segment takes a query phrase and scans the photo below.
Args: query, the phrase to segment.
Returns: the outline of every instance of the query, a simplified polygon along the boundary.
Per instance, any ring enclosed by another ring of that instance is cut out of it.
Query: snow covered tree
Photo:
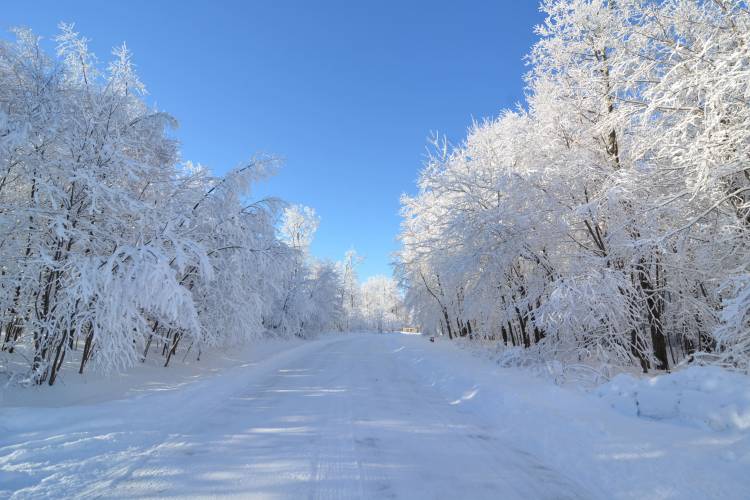
[[[357,271],[357,267],[363,260],[352,248],[345,253],[344,260],[338,263],[338,271],[341,277],[341,292],[344,314],[344,321],[342,325],[342,330],[349,330],[360,321],[358,315],[360,304],[360,286]]]
[[[378,332],[393,331],[401,327],[404,323],[403,314],[401,306],[401,298],[395,280],[381,275],[370,278],[361,285],[361,314],[364,322],[369,328]]]
[[[540,7],[547,17],[530,55],[526,107],[473,126],[465,142],[452,149],[440,141],[420,176],[418,195],[402,199],[403,216],[398,271],[408,306],[424,328],[453,337],[469,334],[529,348],[547,357],[663,369],[696,355],[740,367],[747,367],[747,332],[748,192],[746,113],[750,64],[746,58],[750,25],[744,1],[545,0]]]
[[[318,222],[311,209],[289,208],[278,232],[283,203],[277,200],[251,200],[253,184],[273,173],[278,162],[271,158],[256,158],[220,177],[179,157],[179,145],[168,133],[177,123],[169,114],[149,108],[144,101],[145,87],[138,78],[125,44],[113,51],[114,60],[103,71],[74,26],[62,24],[55,56],[46,55],[37,36],[25,29],[15,30],[16,41],[0,42],[0,345],[0,372],[28,359],[28,372],[17,375],[30,382],[54,384],[65,363],[75,362],[80,373],[90,366],[104,372],[133,367],[157,349],[167,366],[179,348],[198,355],[204,348],[237,344],[268,333],[290,335],[326,330],[341,319],[340,285],[334,265],[311,263],[307,251]],[[268,324],[268,318],[283,319],[289,327]]]

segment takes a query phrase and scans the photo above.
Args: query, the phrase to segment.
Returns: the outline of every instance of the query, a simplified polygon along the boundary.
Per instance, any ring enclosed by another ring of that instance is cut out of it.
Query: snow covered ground
[[[37,407],[54,407],[100,403],[115,400],[143,396],[154,393],[164,394],[184,388],[189,384],[235,368],[246,368],[254,366],[279,353],[308,342],[301,339],[267,338],[260,342],[254,342],[238,348],[214,348],[200,354],[200,360],[196,360],[196,352],[180,355],[166,369],[163,365],[165,359],[153,351],[146,361],[123,373],[107,376],[103,376],[92,369],[78,375],[78,360],[74,358],[67,362],[63,375],[53,387],[45,385],[28,388],[16,386],[4,387],[8,382],[6,378],[0,378],[0,407],[32,406]]]
[[[669,421],[657,421],[619,404],[645,392],[641,381],[614,381],[593,394],[560,387],[521,370],[503,368],[444,342],[431,343],[419,335],[361,335],[327,336],[307,343],[260,348],[252,361],[228,367],[211,376],[199,372],[153,390],[119,389],[109,401],[102,389],[90,390],[86,399],[75,401],[72,381],[55,407],[44,407],[31,396],[6,395],[0,410],[0,497],[23,498],[94,497],[120,498],[225,496],[267,498],[639,498],[746,498],[750,487],[750,430],[745,425],[743,399],[748,397],[747,377],[739,377],[729,396],[738,400],[733,409],[736,425],[696,425],[674,413]],[[675,395],[668,381],[656,383],[666,395]]]

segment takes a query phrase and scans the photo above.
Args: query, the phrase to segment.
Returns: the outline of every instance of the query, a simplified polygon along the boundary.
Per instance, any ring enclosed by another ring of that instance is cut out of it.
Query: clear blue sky
[[[360,269],[361,277],[392,273],[389,264],[399,226],[399,198],[402,193],[411,193],[425,154],[426,139],[436,131],[459,143],[472,120],[492,116],[523,99],[524,57],[534,40],[532,27],[542,21],[536,0],[400,1],[286,1],[49,1],[5,0],[2,9],[2,29],[23,24],[48,39],[55,34],[58,21],[74,22],[103,63],[108,60],[111,47],[126,40],[153,103],[178,118],[183,157],[222,172],[261,151],[283,157],[286,163],[279,175],[259,188],[257,195],[272,195],[316,208],[322,222],[312,252],[319,257],[338,259],[352,246],[367,258]]]

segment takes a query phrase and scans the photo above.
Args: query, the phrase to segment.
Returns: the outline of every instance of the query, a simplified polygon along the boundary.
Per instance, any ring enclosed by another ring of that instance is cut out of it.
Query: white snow
[[[559,387],[519,369],[502,368],[446,342],[429,342],[422,336],[393,334],[330,335],[301,345],[276,348],[273,355],[234,366],[167,391],[121,392],[119,400],[51,407],[8,407],[0,408],[0,497],[23,498],[97,497],[404,498],[639,498],[744,498],[750,489],[750,431],[741,425],[693,427],[627,415],[611,407],[614,395],[616,379],[595,394]],[[664,394],[693,389],[718,399],[724,391],[690,384],[701,377],[688,371],[652,383]],[[744,379],[718,372],[711,378],[720,384],[730,381],[738,395]]]
[[[39,386],[0,385],[0,407],[57,407],[75,405],[86,405],[156,393],[163,394],[181,389],[190,383],[227,370],[231,368],[253,366],[280,352],[297,346],[305,341],[298,338],[267,338],[262,341],[226,348],[210,349],[202,353],[197,361],[197,352],[181,353],[168,368],[164,368],[164,358],[154,353],[143,362],[132,368],[111,376],[105,376],[95,371],[86,371],[81,375],[77,374],[78,364],[72,362],[65,366],[64,374],[54,386],[43,385]]]
[[[629,374],[621,374],[597,389],[596,393],[614,408],[626,414],[698,426],[708,429],[745,431],[750,430],[750,379],[740,374],[727,371],[715,366],[693,366],[671,374],[639,379]]]

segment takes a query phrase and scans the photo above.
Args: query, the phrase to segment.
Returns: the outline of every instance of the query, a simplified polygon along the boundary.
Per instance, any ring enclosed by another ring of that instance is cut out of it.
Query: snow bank
[[[0,408],[17,407],[45,407],[52,408],[95,404],[155,394],[164,395],[179,391],[196,382],[222,374],[231,369],[250,366],[307,342],[300,339],[267,338],[238,347],[212,350],[202,353],[199,361],[193,356],[179,356],[167,369],[163,365],[164,359],[154,355],[143,363],[117,374],[103,375],[92,370],[81,375],[77,373],[77,362],[66,363],[63,375],[54,386],[23,386],[12,383],[0,383]]]
[[[750,377],[713,366],[693,366],[673,373],[649,378],[637,378],[629,374],[620,374],[598,388],[595,393],[612,407],[623,414],[695,426],[716,431],[732,430],[737,431],[750,431]]]
[[[704,393],[714,406],[736,405],[738,415],[747,415],[748,377],[711,368],[688,369],[650,381],[622,375],[592,390],[585,390],[567,377],[561,385],[546,373],[537,373],[537,367],[502,367],[497,358],[447,341],[429,342],[425,339],[402,336],[394,353],[420,373],[425,384],[440,392],[449,404],[484,420],[489,429],[498,424],[503,428],[503,445],[510,449],[522,449],[536,457],[543,457],[546,466],[571,478],[591,492],[590,498],[650,499],[695,498],[746,498],[750,487],[750,433],[747,428],[740,432],[728,431],[719,434],[707,425],[682,425],[691,407],[694,415],[701,410],[701,401],[694,395],[684,396],[687,390]],[[628,398],[617,395],[616,384],[631,380],[634,386],[649,386],[653,396],[643,403],[657,413],[657,403],[672,400],[671,391],[682,393],[684,401],[669,419],[645,418],[647,412],[626,411]],[[715,413],[717,423],[720,414],[732,422],[731,409]],[[622,406],[613,409],[614,402]]]
[[[712,431],[750,431],[750,377],[715,366],[692,366],[667,374],[655,376],[644,376],[638,373],[621,373],[608,380],[609,373],[605,366],[600,369],[584,364],[566,363],[555,360],[547,360],[532,349],[499,347],[496,343],[484,344],[480,342],[460,339],[449,343],[477,358],[492,361],[502,368],[521,369],[533,376],[552,381],[557,385],[592,393],[618,412],[627,416],[656,420],[670,424],[685,425]]]

